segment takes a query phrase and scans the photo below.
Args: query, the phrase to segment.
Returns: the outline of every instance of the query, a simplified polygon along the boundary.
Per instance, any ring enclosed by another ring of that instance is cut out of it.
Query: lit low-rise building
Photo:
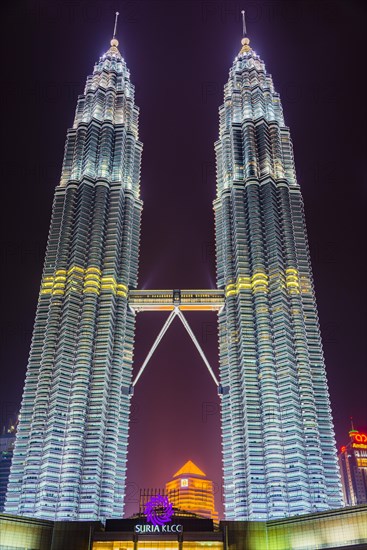
[[[215,509],[215,502],[213,481],[207,478],[206,474],[189,459],[174,475],[173,479],[166,484],[166,492],[170,500],[176,508],[194,513],[204,517],[218,521],[218,513]]]

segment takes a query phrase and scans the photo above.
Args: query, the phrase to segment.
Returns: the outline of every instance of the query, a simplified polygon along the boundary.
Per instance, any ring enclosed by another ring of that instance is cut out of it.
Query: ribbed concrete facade
[[[23,397],[20,420],[5,509],[8,513],[55,520],[90,520],[123,516],[129,412],[129,387],[131,380],[134,334],[134,316],[127,304],[128,288],[136,288],[142,203],[139,197],[140,166],[142,146],[138,138],[138,110],[134,103],[134,90],[127,67],[118,50],[118,41],[112,40],[110,48],[95,66],[93,75],[88,77],[84,94],[79,97],[73,126],[68,132],[61,180],[55,192],[50,230]]]
[[[215,201],[217,264],[217,287],[225,290],[226,304],[219,316],[220,367],[222,390],[222,423],[225,517],[229,520],[263,520],[336,508],[342,503],[333,427],[306,231],[301,190],[296,178],[291,137],[284,121],[280,99],[261,59],[250,47],[248,39],[244,39],[242,50],[234,61],[224,91],[224,103],[219,110],[220,123],[219,138],[215,145],[217,164],[217,197]]]

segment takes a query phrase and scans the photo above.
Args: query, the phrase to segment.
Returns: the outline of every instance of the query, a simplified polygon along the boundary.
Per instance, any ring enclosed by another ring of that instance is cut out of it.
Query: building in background
[[[0,514],[4,511],[6,493],[9,478],[14,446],[16,435],[16,430],[17,422],[11,422],[8,427],[4,427],[1,435],[0,436]]]
[[[367,503],[367,435],[356,430],[353,427],[349,432],[350,442],[346,445],[341,447],[339,458],[339,463],[341,475],[344,500],[346,506],[352,506]]]
[[[218,521],[218,514],[215,508],[214,486],[212,481],[208,479],[205,473],[200,469],[189,459],[174,475],[171,481],[167,482],[165,489],[167,495],[174,508],[180,510],[194,513],[200,516]]]
[[[135,316],[127,304],[128,288],[136,288],[142,203],[140,199],[140,167],[142,148],[138,135],[138,109],[134,102],[134,89],[127,66],[118,49],[118,41],[113,38],[109,49],[96,64],[92,75],[87,78],[84,94],[79,96],[73,126],[68,130],[61,179],[55,191],[50,229],[23,395],[20,417],[5,507],[7,513],[51,520],[94,520],[124,515],[124,505],[130,400],[129,389],[131,383]]]
[[[342,505],[342,491],[313,281],[301,189],[296,176],[290,132],[284,121],[281,101],[263,62],[250,45],[248,38],[243,37],[241,50],[234,60],[224,92],[224,102],[219,111],[219,138],[215,145],[217,169],[217,195],[214,202],[216,233],[217,287],[225,292],[225,305],[219,312],[220,367],[222,392],[222,434],[225,519],[230,520],[265,520],[337,508]]]

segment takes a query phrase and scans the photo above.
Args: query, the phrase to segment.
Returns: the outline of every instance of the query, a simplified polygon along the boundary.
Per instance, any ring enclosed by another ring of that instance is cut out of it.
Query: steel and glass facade
[[[128,288],[136,288],[142,203],[140,199],[139,186],[142,145],[138,136],[138,109],[134,103],[134,90],[126,64],[118,49],[118,41],[113,39],[110,48],[94,67],[93,75],[88,77],[84,93],[78,99],[73,127],[68,130],[61,180],[55,191],[51,223],[22,403],[20,419],[5,508],[7,513],[56,520],[90,520],[123,515],[126,469],[129,413],[129,386],[131,381],[134,335],[134,313],[127,307]]]
[[[216,231],[217,287],[225,291],[225,305],[219,314],[220,371],[222,390],[222,433],[225,517],[230,520],[265,520],[341,507],[342,501],[334,434],[310,260],[301,190],[296,177],[290,133],[284,121],[280,98],[262,60],[250,47],[249,40],[245,37],[242,49],[232,65],[224,92],[224,102],[219,111],[220,124],[219,138],[215,145],[217,168],[217,194],[214,204]]]
[[[142,145],[138,136],[138,110],[134,102],[134,86],[114,38],[107,53],[101,57],[78,100],[74,123],[67,135],[61,180],[56,189],[48,242],[5,509],[6,513],[55,520],[96,520],[123,516],[124,506],[130,400],[131,395],[135,313],[139,311],[167,310],[179,315],[209,369],[221,395],[225,513],[226,520],[266,520],[336,508],[342,505],[340,480],[300,187],[296,178],[290,133],[284,122],[281,103],[263,63],[245,40],[231,68],[220,113],[219,139],[215,145],[217,161],[217,196],[214,202],[216,232],[217,290],[137,290],[141,205],[139,186]],[[183,316],[182,310],[219,310],[220,385]]]

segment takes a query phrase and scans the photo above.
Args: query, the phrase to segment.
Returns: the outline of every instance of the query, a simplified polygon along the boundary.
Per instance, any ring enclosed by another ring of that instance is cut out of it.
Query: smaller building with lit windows
[[[367,435],[356,430],[352,427],[349,433],[350,440],[348,444],[341,447],[339,457],[339,463],[341,474],[344,501],[346,506],[353,506],[367,503]]]
[[[3,433],[0,435],[0,513],[4,512],[5,501],[7,488],[11,465],[13,454],[14,446],[16,435],[16,423],[12,424],[10,423],[8,427],[3,429]]]
[[[208,479],[205,473],[190,460],[189,460],[174,474],[173,479],[166,484],[166,493],[175,508],[196,514],[202,517],[212,519],[218,522],[218,513],[215,508],[214,486],[212,481]]]

